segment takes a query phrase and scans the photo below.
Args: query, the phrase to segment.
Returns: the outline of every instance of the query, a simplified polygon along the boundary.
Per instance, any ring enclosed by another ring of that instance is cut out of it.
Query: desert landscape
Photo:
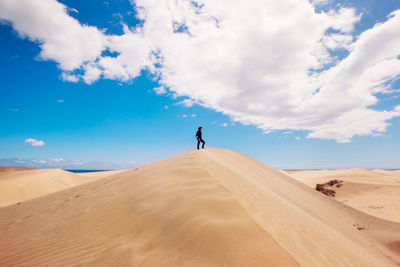
[[[1,79],[0,96],[0,267],[130,266],[205,267],[290,266],[319,267],[366,266],[377,267],[400,266],[400,1],[318,0],[255,1],[207,0],[120,0],[116,1],[32,0],[0,0]]]
[[[313,188],[318,184],[323,184],[333,180],[340,180],[340,186],[330,186],[335,192],[335,199],[352,207],[366,213],[383,219],[400,223],[400,171],[375,170],[357,169],[344,169],[340,170],[329,170],[307,171],[287,171],[288,175],[308,185]]]
[[[323,266],[397,266],[400,262],[400,226],[398,213],[400,176],[398,171],[338,170],[285,172],[274,169],[243,154],[228,150],[208,148],[143,166],[137,169],[79,174],[58,170],[3,168],[0,173],[1,192],[0,225],[0,266]],[[332,179],[343,181],[340,187],[333,186],[336,192],[335,197],[329,197],[314,189],[316,183],[325,183]]]

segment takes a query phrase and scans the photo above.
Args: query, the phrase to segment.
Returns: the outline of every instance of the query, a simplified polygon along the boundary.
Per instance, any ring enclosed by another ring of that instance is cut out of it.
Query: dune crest
[[[400,237],[400,224],[384,221],[358,211],[329,198],[284,174],[240,153],[226,150],[208,148],[144,166],[136,170],[124,171],[96,181],[11,206],[0,208],[0,265],[53,266],[67,265],[108,266],[317,266],[396,266],[399,261],[398,241]],[[363,225],[364,229],[359,231],[355,225]]]
[[[94,173],[84,174],[79,174],[57,169],[40,169],[20,167],[0,167],[0,207],[7,206],[55,192],[66,189],[102,178],[121,171],[114,171]]]
[[[0,173],[14,172],[16,171],[33,170],[37,170],[37,168],[23,167],[9,166],[11,167],[0,167]]]

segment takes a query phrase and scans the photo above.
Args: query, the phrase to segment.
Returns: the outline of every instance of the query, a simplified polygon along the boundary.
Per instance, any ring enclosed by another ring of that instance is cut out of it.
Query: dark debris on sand
[[[315,189],[320,192],[328,196],[336,197],[335,196],[336,192],[332,188],[336,187],[337,188],[341,187],[343,182],[343,181],[336,179],[332,180],[329,181],[329,182],[322,184],[316,184]]]

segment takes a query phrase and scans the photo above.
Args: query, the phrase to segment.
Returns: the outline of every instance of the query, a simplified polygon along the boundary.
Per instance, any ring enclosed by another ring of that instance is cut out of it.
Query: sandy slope
[[[324,183],[330,180],[335,179],[344,180],[343,186],[339,188],[333,188],[336,192],[336,199],[350,206],[372,215],[388,220],[400,222],[400,171],[371,170],[359,169],[349,169],[347,170],[331,170],[309,171],[292,171],[286,172],[291,176],[304,183],[314,188],[316,183]]]
[[[0,167],[0,174],[4,174],[5,173],[18,171],[31,170],[35,170],[38,168],[22,167],[16,167],[12,166],[10,167]]]
[[[0,167],[0,207],[6,206],[24,201],[44,195],[96,180],[115,173],[115,171],[84,174],[77,174],[57,169],[38,169],[19,167]]]
[[[240,153],[218,149],[208,149],[188,153],[174,158],[147,165],[136,170],[128,170],[97,181],[0,209],[0,266],[22,265],[29,266],[59,266],[74,265],[97,266],[325,266],[395,266],[400,260],[400,224],[384,221],[360,212],[321,194],[288,176]],[[357,226],[363,226],[364,230],[357,230]]]

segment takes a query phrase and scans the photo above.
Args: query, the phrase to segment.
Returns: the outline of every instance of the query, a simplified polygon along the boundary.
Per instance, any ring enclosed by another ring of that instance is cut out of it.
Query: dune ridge
[[[0,207],[3,207],[45,195],[51,193],[66,189],[99,179],[121,171],[113,171],[84,174],[74,173],[58,169],[40,169],[20,167],[0,167]]]
[[[19,171],[30,170],[35,170],[38,168],[23,167],[11,166],[3,167],[4,166],[0,167],[0,173],[11,172]]]
[[[314,266],[397,266],[399,259],[400,224],[379,219],[356,210],[321,194],[283,173],[242,154],[227,150],[207,148],[206,150],[194,151],[170,159],[147,165],[137,169],[120,172],[99,180],[0,209],[0,246],[0,266],[63,266],[67,265],[136,266]],[[363,225],[364,229],[360,232],[355,225]]]

